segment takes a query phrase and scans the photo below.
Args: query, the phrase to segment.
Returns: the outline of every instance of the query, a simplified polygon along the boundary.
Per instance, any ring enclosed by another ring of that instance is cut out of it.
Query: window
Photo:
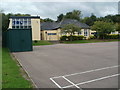
[[[18,29],[21,27],[17,26],[15,27]]]
[[[23,19],[20,19],[20,26],[23,26]]]
[[[27,21],[25,19],[24,24],[24,26],[27,26]]]
[[[28,28],[31,28],[31,26],[28,26]]]
[[[94,35],[96,33],[92,32],[90,33]]]
[[[48,33],[48,35],[56,35],[56,33]]]
[[[80,35],[83,33],[80,31],[77,33]]]
[[[12,26],[13,30],[15,27],[16,26]]]
[[[21,28],[27,28],[25,29],[30,28],[31,28],[31,19],[29,18],[16,18],[12,19],[12,28],[18,28],[16,29]]]
[[[27,29],[27,26],[24,26],[25,29]]]
[[[88,30],[86,28],[84,31],[84,36],[88,36]]]
[[[112,32],[112,34],[115,34],[115,32]]]
[[[21,30],[23,27],[24,26],[20,26]]]
[[[15,19],[12,19],[12,26],[15,26]]]

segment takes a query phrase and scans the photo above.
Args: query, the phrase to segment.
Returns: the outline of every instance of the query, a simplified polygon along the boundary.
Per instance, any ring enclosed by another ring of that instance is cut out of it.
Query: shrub
[[[91,36],[87,39],[96,39],[96,37],[95,36]]]
[[[37,43],[39,41],[35,40],[34,43]]]
[[[119,34],[110,34],[108,35],[104,34],[103,36],[103,34],[99,36],[99,39],[119,39],[119,37],[120,39]]]
[[[76,36],[68,36],[68,38],[69,42],[72,38],[72,41],[78,40],[78,37]]]
[[[105,39],[119,39],[119,35],[117,34],[109,34],[111,35],[107,35],[106,34]]]
[[[119,35],[117,34],[111,35],[113,34],[109,35],[108,34],[108,39],[119,39]]]
[[[63,36],[59,39],[62,41],[66,41],[66,40],[70,41],[72,38],[72,41],[81,40],[83,40],[85,37],[81,35],[79,36]]]
[[[69,38],[66,36],[61,36],[60,39],[61,41],[65,41]]]
[[[86,38],[85,37],[81,35],[76,37],[78,37],[78,40],[82,40]]]

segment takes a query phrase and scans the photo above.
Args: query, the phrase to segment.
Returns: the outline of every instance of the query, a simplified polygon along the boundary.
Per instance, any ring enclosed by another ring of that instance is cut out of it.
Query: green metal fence
[[[5,44],[9,49],[11,52],[19,52],[28,51],[32,51],[33,50],[32,45],[32,33],[31,29],[8,29],[7,32],[4,33],[5,37]]]

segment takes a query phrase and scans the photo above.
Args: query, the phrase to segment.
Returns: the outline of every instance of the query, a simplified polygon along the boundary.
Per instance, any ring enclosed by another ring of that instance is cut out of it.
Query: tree
[[[120,34],[120,23],[116,23],[115,26],[116,24],[116,32],[117,30]]]
[[[44,19],[40,18],[40,21],[41,23],[44,22]]]
[[[97,19],[97,17],[92,13],[90,17],[85,17],[82,21],[87,24],[87,25],[92,26]]]
[[[115,25],[113,23],[101,21],[96,21],[92,27],[92,30],[95,30],[97,33],[97,37],[100,38],[104,39],[105,35],[109,34],[114,31],[115,31]]]
[[[61,15],[57,16],[57,20],[58,22],[63,20],[64,16],[63,14],[59,14]]]
[[[51,18],[47,18],[42,21],[47,22],[53,22],[55,20],[49,19]]]
[[[70,19],[75,19],[79,21],[80,21],[81,17],[81,11],[77,10],[74,10],[71,12],[66,13],[65,18]]]
[[[120,23],[120,15],[118,14],[114,15],[108,15],[103,18],[110,20],[115,23]]]
[[[72,37],[75,33],[76,32],[80,32],[81,28],[73,24],[67,24],[63,26],[62,29],[61,33],[70,34],[70,41],[72,41]]]

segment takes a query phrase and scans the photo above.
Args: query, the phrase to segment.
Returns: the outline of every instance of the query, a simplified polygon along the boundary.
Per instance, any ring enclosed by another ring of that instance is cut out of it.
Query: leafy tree
[[[81,21],[83,22],[90,26],[92,26],[97,19],[97,17],[93,14],[92,13],[90,17],[86,17]]]
[[[64,16],[63,14],[59,14],[61,15],[57,16],[57,20],[58,22],[63,20]]]
[[[117,30],[120,34],[120,23],[116,23],[116,32]]]
[[[62,29],[61,33],[70,34],[70,38],[71,36],[70,41],[72,41],[72,37],[75,33],[76,32],[80,32],[81,28],[73,24],[66,24],[68,25],[64,25],[62,28]]]
[[[51,18],[47,18],[42,21],[47,22],[53,22],[55,20],[49,19]]]
[[[100,38],[104,39],[104,37],[108,34],[109,34],[114,31],[115,31],[115,25],[113,23],[101,21],[96,21],[92,27],[92,30],[95,30],[97,33],[97,37]]]
[[[8,15],[5,15],[5,13],[2,13],[2,31],[6,31],[8,28],[9,23],[9,19]]]
[[[120,23],[120,15],[118,14],[116,15],[108,15],[104,17],[105,19],[110,20],[115,23]]]
[[[40,18],[40,22],[44,22],[44,19]]]
[[[71,12],[66,13],[65,18],[70,19],[75,19],[79,21],[80,21],[81,17],[81,11],[77,10],[74,10]]]

